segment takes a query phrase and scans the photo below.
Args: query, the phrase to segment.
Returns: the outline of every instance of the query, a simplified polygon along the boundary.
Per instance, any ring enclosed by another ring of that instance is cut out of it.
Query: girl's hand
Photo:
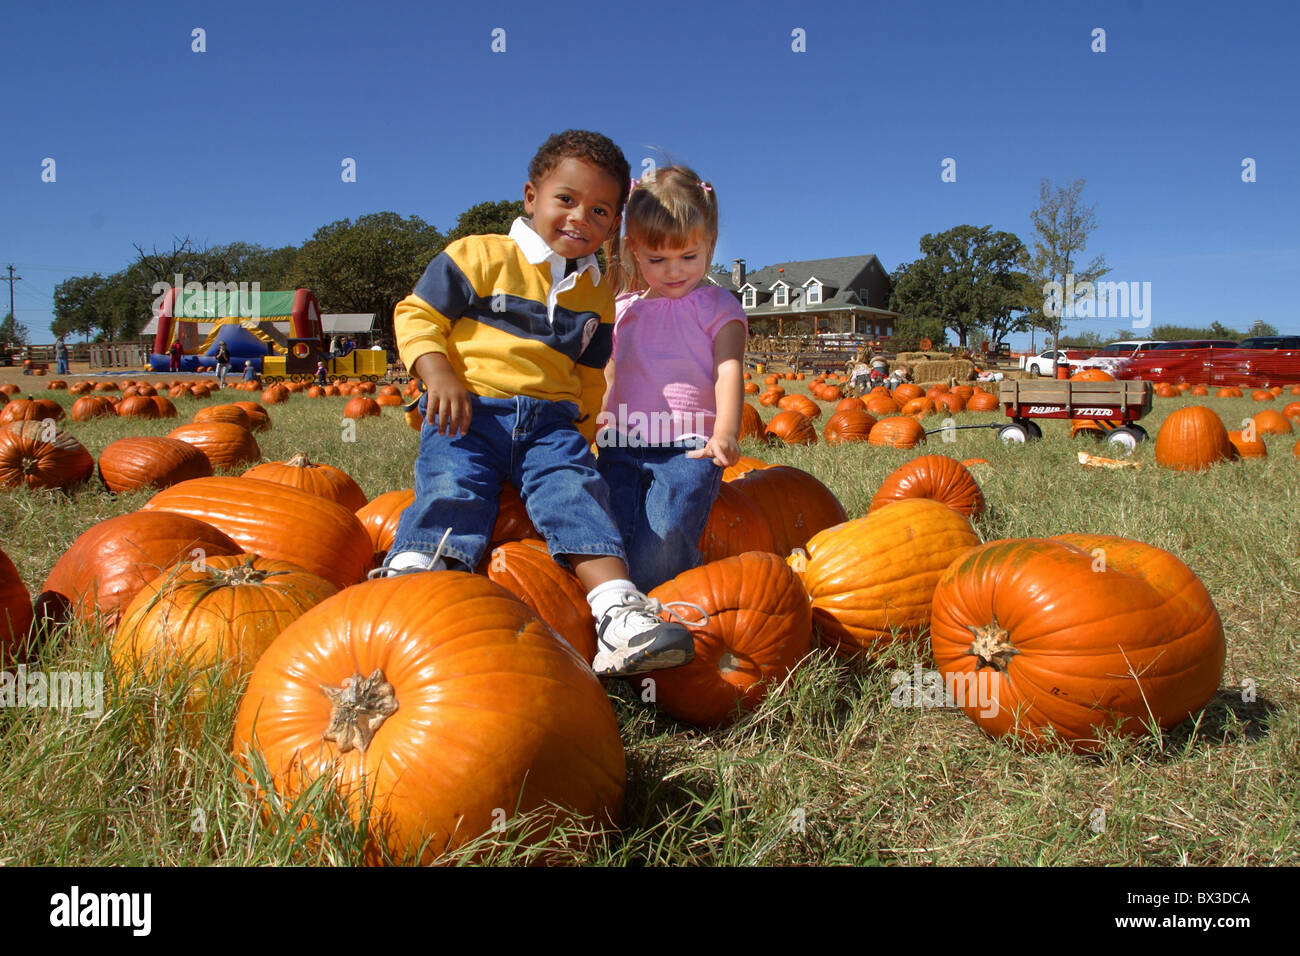
[[[413,371],[424,382],[427,392],[426,422],[437,429],[439,434],[455,436],[466,433],[470,425],[472,413],[468,391],[453,372],[445,356],[435,353],[426,353],[416,360]]]
[[[736,464],[740,456],[740,450],[736,437],[725,433],[715,432],[704,447],[695,451],[688,452],[686,457],[695,459],[711,457],[715,465],[722,467],[726,467]]]

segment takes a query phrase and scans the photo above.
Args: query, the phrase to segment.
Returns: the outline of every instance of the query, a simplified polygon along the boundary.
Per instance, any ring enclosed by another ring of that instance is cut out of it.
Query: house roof
[[[746,274],[745,281],[763,289],[768,289],[780,279],[798,287],[814,276],[827,286],[838,289],[843,288],[855,277],[877,260],[873,254],[824,259],[780,262]],[[713,273],[713,277],[722,287],[737,291],[741,288],[732,284],[730,272],[725,275]]]

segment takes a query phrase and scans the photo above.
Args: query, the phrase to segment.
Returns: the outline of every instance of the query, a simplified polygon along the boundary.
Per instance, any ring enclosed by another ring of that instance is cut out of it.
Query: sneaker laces
[[[647,596],[633,598],[620,605],[616,605],[610,613],[625,616],[641,613],[658,624],[661,613],[675,619],[684,626],[696,628],[707,626],[710,619],[709,614],[699,605],[685,601],[673,601],[663,602]],[[693,609],[700,617],[693,621],[687,619],[672,608],[675,606]]]
[[[448,527],[444,532],[427,567],[423,568],[407,568],[395,570],[386,564],[367,572],[367,580],[392,576],[407,572],[431,570],[441,558],[447,540],[453,529]]]

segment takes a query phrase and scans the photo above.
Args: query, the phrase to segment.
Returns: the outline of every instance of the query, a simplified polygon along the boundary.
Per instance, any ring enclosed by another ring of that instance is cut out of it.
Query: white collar
[[[519,216],[512,225],[508,236],[517,244],[530,264],[537,265],[548,260],[552,266],[552,273],[556,280],[563,278],[566,264],[565,258],[556,253],[535,230],[528,219]],[[589,270],[593,272],[593,285],[599,286],[602,276],[594,253],[577,260],[577,269],[572,274],[574,284],[582,274]]]

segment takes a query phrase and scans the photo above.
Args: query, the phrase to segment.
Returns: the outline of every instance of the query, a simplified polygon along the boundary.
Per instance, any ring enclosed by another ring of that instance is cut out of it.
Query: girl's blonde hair
[[[605,253],[609,277],[616,294],[643,290],[647,286],[628,244],[657,249],[684,248],[695,234],[702,234],[708,246],[707,259],[710,266],[718,234],[718,206],[716,193],[710,183],[704,182],[688,167],[675,165],[649,170],[638,183],[634,180],[624,215],[623,235],[614,237],[606,243]]]

